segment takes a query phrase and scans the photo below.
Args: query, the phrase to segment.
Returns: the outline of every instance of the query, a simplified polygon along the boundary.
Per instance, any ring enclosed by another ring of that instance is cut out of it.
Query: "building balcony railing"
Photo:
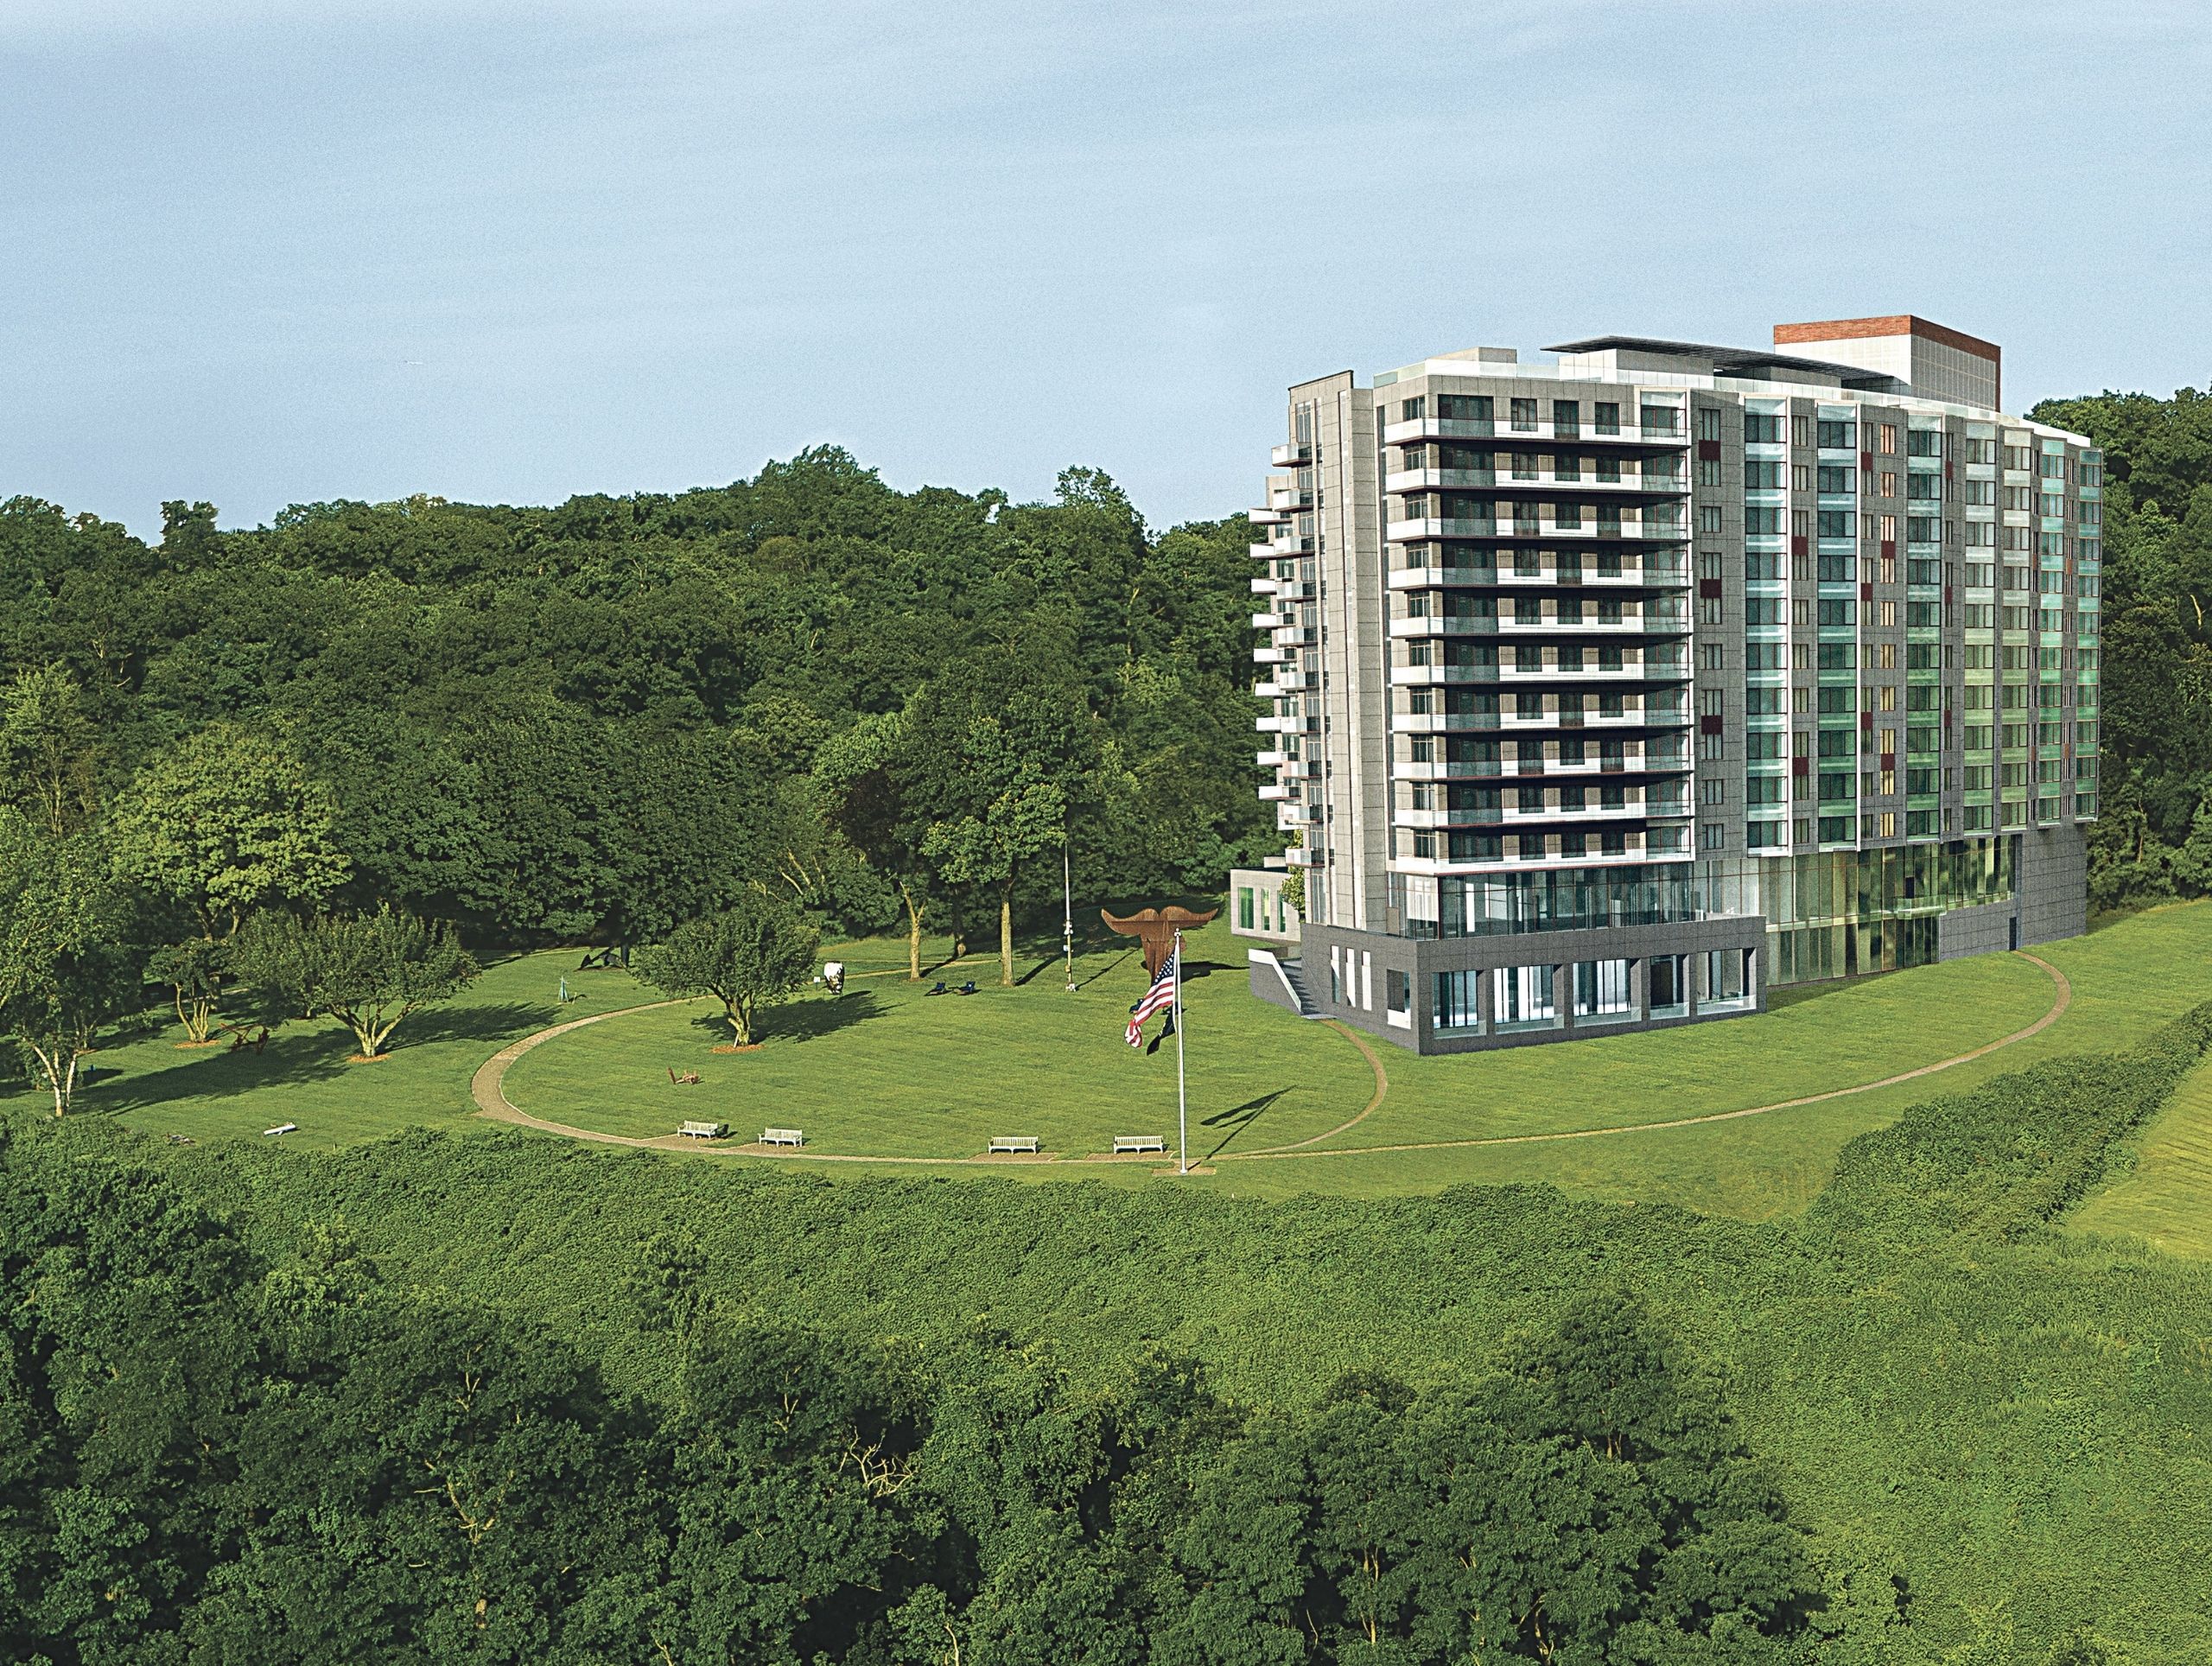
[[[1314,494],[1310,489],[1289,488],[1271,488],[1268,494],[1268,507],[1280,512],[1290,512],[1312,508]]]
[[[1643,830],[1622,830],[1623,849],[1608,852],[1599,840],[1579,841],[1583,849],[1569,852],[1564,834],[1532,832],[1514,835],[1498,857],[1475,861],[1401,857],[1390,862],[1390,872],[1412,874],[1451,876],[1567,868],[1586,868],[1691,859],[1687,849],[1654,849]],[[1542,854],[1525,854],[1520,848],[1528,838],[1542,841]]]
[[[1393,616],[1388,622],[1388,635],[1398,639],[1445,637],[1503,637],[1510,639],[1536,636],[1608,640],[1646,635],[1681,633],[1687,626],[1681,611],[1647,614],[1631,606],[1624,607],[1618,617],[1575,620],[1530,619],[1493,613]]]
[[[1586,424],[1562,429],[1544,419],[1527,426],[1501,425],[1496,422],[1428,417],[1384,424],[1382,438],[1386,446],[1414,443],[1427,440],[1496,439],[1512,444],[1570,445],[1599,450],[1659,448],[1681,449],[1689,443],[1687,429],[1678,425],[1646,425],[1636,421],[1624,421],[1617,431],[1602,431]]]
[[[1267,665],[1284,664],[1295,659],[1295,650],[1289,648],[1279,648],[1269,643],[1255,646],[1252,656],[1255,664]]]
[[[1679,472],[1648,473],[1621,480],[1603,479],[1586,474],[1561,477],[1550,469],[1530,474],[1516,474],[1510,471],[1424,468],[1387,473],[1383,490],[1391,493],[1445,489],[1492,492],[1503,499],[1565,496],[1571,498],[1587,493],[1605,497],[1633,498],[1679,496],[1688,492],[1688,478]]]
[[[1535,760],[1516,758],[1418,761],[1403,760],[1394,762],[1391,772],[1395,778],[1413,781],[1488,780],[1509,779],[1529,775],[1551,776],[1568,780],[1596,781],[1612,777],[1680,773],[1688,768],[1685,756],[1678,752],[1660,750],[1630,740],[1611,757],[1587,753],[1581,761],[1564,764],[1556,754]]]
[[[1251,628],[1261,631],[1272,631],[1295,621],[1289,617],[1274,610],[1256,612],[1250,615]]]
[[[1276,468],[1288,468],[1309,465],[1313,460],[1313,448],[1309,442],[1294,442],[1274,447],[1271,455],[1271,463]]]
[[[1277,537],[1268,541],[1252,543],[1249,547],[1249,553],[1255,559],[1270,560],[1295,557],[1313,553],[1314,542],[1312,537],[1294,536]]]
[[[1288,514],[1269,508],[1262,507],[1247,510],[1247,518],[1250,524],[1259,526],[1273,526],[1286,523],[1289,518]]]
[[[1389,681],[1393,686],[1414,688],[1449,685],[1503,684],[1510,686],[1541,683],[1610,683],[1687,679],[1685,662],[1679,657],[1638,656],[1633,650],[1624,652],[1620,665],[1561,665],[1556,660],[1533,666],[1510,662],[1497,664],[1406,664],[1391,665]]]
[[[1483,732],[1521,735],[1538,735],[1562,730],[1613,732],[1642,728],[1675,728],[1686,726],[1689,719],[1682,702],[1666,699],[1663,695],[1624,694],[1618,709],[1594,703],[1562,710],[1555,696],[1546,694],[1541,710],[1523,715],[1516,706],[1496,711],[1461,712],[1395,711],[1389,720],[1392,732],[1409,735]]]
[[[1476,564],[1424,559],[1422,564],[1394,566],[1388,574],[1388,587],[1395,591],[1443,588],[1522,588],[1551,586],[1592,589],[1656,589],[1677,591],[1687,583],[1686,567],[1677,551],[1644,550],[1645,560],[1638,562],[1633,550],[1623,550],[1618,571],[1605,571],[1595,560],[1566,565],[1545,563],[1530,572],[1517,572],[1511,563]],[[1402,556],[1422,556],[1431,546],[1416,544],[1407,547]]]
[[[1257,790],[1257,796],[1262,801],[1278,802],[1288,799],[1295,789],[1287,784],[1279,783],[1267,783],[1260,785]]]
[[[1592,519],[1575,525],[1562,525],[1552,519],[1541,518],[1453,518],[1423,517],[1388,522],[1386,534],[1389,541],[1402,544],[1447,539],[1469,540],[1541,540],[1554,544],[1600,544],[1618,542],[1639,544],[1675,544],[1688,540],[1687,525],[1679,521],[1617,523]]]

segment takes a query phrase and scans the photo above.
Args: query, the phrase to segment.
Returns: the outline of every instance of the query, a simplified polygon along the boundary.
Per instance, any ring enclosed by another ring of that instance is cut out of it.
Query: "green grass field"
[[[1459,1058],[1421,1058],[1374,1041],[1389,1083],[1382,1105],[1356,1127],[1289,1154],[1269,1149],[1314,1139],[1357,1116],[1375,1092],[1373,1068],[1345,1033],[1258,1002],[1249,992],[1243,944],[1217,924],[1194,940],[1186,997],[1192,1156],[1216,1171],[1196,1183],[1243,1195],[1395,1194],[1465,1183],[1547,1181],[1603,1197],[1681,1205],[1754,1219],[1796,1211],[1821,1188],[1841,1143],[1921,1098],[2067,1052],[2123,1046],[2212,995],[2212,902],[2152,910],[2038,951],[2072,980],[2072,1008],[2044,1033],[1929,1078],[1743,1119],[1536,1143],[1467,1144],[1724,1112],[1866,1083],[1949,1057],[2023,1028],[2050,1008],[2055,989],[2044,971],[2018,957],[1996,956],[1796,992],[1770,1014],[1680,1030]],[[976,995],[926,997],[903,976],[903,944],[880,941],[836,949],[855,969],[842,1002],[812,991],[775,1012],[765,1046],[739,1055],[712,1051],[728,1034],[709,1002],[617,1017],[555,1039],[518,1060],[504,1085],[514,1105],[550,1121],[623,1135],[667,1136],[687,1117],[726,1120],[741,1137],[768,1123],[803,1126],[815,1153],[954,1161],[976,1156],[995,1134],[1037,1135],[1046,1149],[1073,1159],[1105,1152],[1116,1134],[1175,1134],[1174,1052],[1128,1049],[1121,1027],[1145,977],[1135,950],[1116,945],[1079,957],[1071,994],[1056,957],[1023,960],[1017,988],[998,987],[994,959],[975,955],[946,975],[979,982]],[[255,1137],[280,1122],[300,1125],[286,1143],[329,1148],[424,1124],[481,1131],[468,1095],[471,1073],[504,1043],[553,1023],[658,998],[622,971],[578,973],[573,950],[496,962],[461,1001],[410,1019],[387,1062],[353,1065],[336,1026],[289,1026],[260,1054],[179,1051],[173,1022],[102,1049],[79,1109],[155,1134],[201,1140]],[[1150,1164],[1007,1164],[1023,1178],[1147,1178]],[[697,1087],[671,1086],[670,1069],[698,1070]],[[18,1114],[37,1114],[35,1095],[13,1099]],[[2160,1162],[2146,1148],[2143,1184]],[[556,1005],[564,975],[575,1000]]]

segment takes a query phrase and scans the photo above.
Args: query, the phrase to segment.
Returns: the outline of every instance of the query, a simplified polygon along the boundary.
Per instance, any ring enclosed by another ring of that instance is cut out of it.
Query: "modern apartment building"
[[[2095,816],[2101,455],[2081,436],[1998,412],[1999,349],[1910,316],[1779,326],[1772,348],[1738,349],[1617,335],[1560,344],[1545,364],[1490,347],[1451,353],[1361,380],[1347,372],[1293,386],[1255,545],[1262,766],[1304,893],[1299,954],[1255,952],[1255,992],[1423,1051],[1468,1050],[1758,1011],[1769,988],[2066,938],[2085,927],[2083,824]]]

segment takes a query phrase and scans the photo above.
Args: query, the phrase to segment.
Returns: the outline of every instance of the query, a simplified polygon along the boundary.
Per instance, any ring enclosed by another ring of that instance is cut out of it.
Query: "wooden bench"
[[[988,1141],[988,1154],[1038,1154],[1039,1148],[1039,1136],[994,1136]]]
[[[1115,1137],[1113,1151],[1115,1155],[1136,1154],[1148,1153],[1165,1154],[1165,1137],[1158,1135],[1125,1135]]]
[[[264,1129],[264,1136],[281,1135],[297,1130],[297,1124],[289,1122]]]
[[[804,1147],[804,1131],[795,1129],[766,1128],[759,1142],[765,1146],[788,1146],[793,1148]]]
[[[685,1121],[677,1131],[681,1136],[702,1139],[718,1139],[727,1136],[728,1125],[721,1122]]]

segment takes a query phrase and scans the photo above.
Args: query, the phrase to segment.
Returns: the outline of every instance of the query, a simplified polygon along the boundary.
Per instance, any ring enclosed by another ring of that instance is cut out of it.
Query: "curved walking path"
[[[1617,1124],[1583,1129],[1319,1149],[1320,1144],[1363,1122],[1383,1103],[1389,1084],[1382,1060],[1362,1035],[1333,1020],[1329,1025],[1350,1039],[1367,1059],[1376,1079],[1375,1092],[1361,1112],[1336,1128],[1300,1141],[1242,1153],[1220,1152],[1211,1161],[1262,1161],[1522,1145],[1675,1129],[1757,1116],[1883,1090],[1936,1074],[2032,1038],[2056,1021],[2071,1007],[2071,983],[2056,966],[2030,952],[2012,951],[2045,972],[2056,986],[2053,1004],[2044,1015],[2018,1031],[1954,1056],[1874,1081],[1738,1110],[1661,1121]],[[642,1149],[715,1151],[679,1135],[626,1136],[554,1122],[524,1112],[506,1098],[502,1086],[506,1071],[521,1056],[556,1036],[607,1021],[684,1002],[664,1000],[619,1008],[557,1024],[513,1041],[481,1065],[472,1077],[471,1093],[480,1116],[587,1141]],[[1024,1160],[982,1156],[953,1158],[778,1151],[745,1146],[718,1148],[723,1154],[774,1155],[784,1160],[938,1167],[970,1166],[1003,1169],[1023,1165]],[[1042,1160],[1052,1162],[1114,1162],[1115,1159],[1055,1157]]]

